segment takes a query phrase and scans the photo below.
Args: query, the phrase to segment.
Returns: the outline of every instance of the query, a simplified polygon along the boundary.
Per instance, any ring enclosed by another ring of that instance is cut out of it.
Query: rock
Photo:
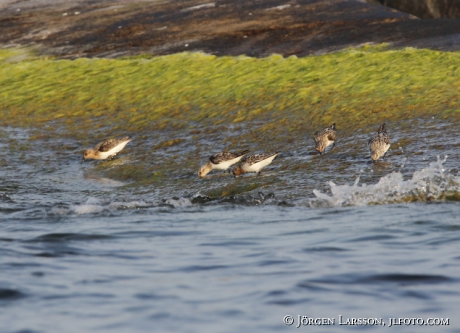
[[[159,55],[187,51],[201,51],[219,56],[245,54],[249,56],[262,57],[275,53],[285,56],[303,56],[330,52],[367,43],[389,43],[395,47],[413,46],[445,50],[460,50],[459,38],[451,32],[460,31],[460,20],[420,20],[409,14],[376,4],[367,3],[363,0],[293,0],[288,3],[284,0],[220,0],[204,3],[199,0],[179,1],[103,0],[95,2],[91,0],[76,0],[71,2],[63,0],[20,1],[4,0],[0,4],[0,45],[34,46],[41,53],[66,58],[91,57],[111,57],[130,56],[145,53]]]
[[[415,16],[423,19],[434,18],[460,18],[460,1],[456,0],[368,0],[374,2],[378,2],[386,6],[394,8],[403,12],[409,13]]]

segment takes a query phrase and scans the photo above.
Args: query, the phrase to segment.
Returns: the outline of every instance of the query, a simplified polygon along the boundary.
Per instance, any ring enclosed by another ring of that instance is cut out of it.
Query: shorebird
[[[383,160],[390,146],[390,140],[385,127],[385,123],[379,126],[378,131],[368,142],[368,146],[371,154],[371,157],[374,162],[378,160],[381,156]]]
[[[244,173],[255,172],[259,175],[262,168],[263,168],[270,164],[279,153],[280,152],[264,154],[254,154],[246,156],[242,161],[240,165],[236,166],[233,170],[233,174],[235,178],[240,175]]]
[[[132,139],[132,138],[128,136],[120,139],[109,139],[102,142],[95,146],[94,149],[89,149],[84,152],[83,160],[90,159],[94,159],[103,160],[108,158],[113,159],[117,153],[121,151]]]
[[[239,162],[243,157],[245,155],[249,152],[249,150],[245,150],[237,153],[231,152],[223,152],[217,153],[209,157],[209,160],[199,169],[198,174],[199,177],[202,178],[212,170],[214,169],[221,170],[226,170],[234,164]]]
[[[335,146],[336,134],[336,125],[335,123],[328,127],[316,132],[314,135],[314,139],[316,143],[316,150],[319,152],[320,156],[331,143],[332,145],[331,152],[334,148]]]

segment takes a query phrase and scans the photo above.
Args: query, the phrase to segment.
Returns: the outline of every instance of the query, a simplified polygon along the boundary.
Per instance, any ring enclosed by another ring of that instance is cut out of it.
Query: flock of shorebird
[[[228,171],[230,167],[239,162],[241,163],[232,169],[232,173],[234,177],[247,173],[255,172],[258,176],[262,169],[270,164],[280,152],[248,155],[249,150],[245,150],[237,153],[231,152],[223,152],[217,153],[209,157],[208,161],[199,169],[198,175],[201,179],[212,170],[217,170]],[[86,150],[82,159],[96,159],[101,160],[108,159],[112,159],[133,139],[128,136],[120,139],[111,139],[101,142],[92,149]],[[385,123],[379,126],[377,133],[368,141],[371,159],[375,162],[381,157],[384,158],[390,146],[390,140],[385,127]],[[324,153],[327,147],[332,144],[330,151],[334,150],[336,138],[336,126],[335,123],[330,126],[318,131],[314,134],[314,138],[316,145],[316,149],[320,155]]]

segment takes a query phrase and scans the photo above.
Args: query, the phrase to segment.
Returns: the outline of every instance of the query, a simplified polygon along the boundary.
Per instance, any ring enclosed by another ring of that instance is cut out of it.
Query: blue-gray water
[[[31,219],[11,219],[1,223],[0,242],[1,246],[0,321],[1,332],[295,332],[297,323],[290,327],[283,324],[284,315],[335,318],[339,316],[366,318],[450,318],[450,326],[425,328],[433,332],[459,332],[460,260],[458,245],[460,238],[460,205],[456,203],[438,203],[323,209],[264,207],[230,207],[146,208],[123,214],[100,213],[88,216],[54,217]],[[416,326],[400,326],[397,331],[413,332],[421,330]],[[357,329],[337,324],[323,331]],[[321,331],[314,327],[302,327],[302,331]]]
[[[0,332],[294,332],[298,331],[337,332],[357,329],[406,332],[460,332],[460,253],[460,214],[457,139],[445,141],[445,127],[425,131],[423,140],[406,143],[411,134],[393,134],[397,139],[386,161],[373,165],[360,156],[352,142],[344,139],[337,151],[319,159],[294,148],[274,163],[267,176],[258,178],[242,177],[239,182],[267,182],[251,191],[217,200],[202,197],[206,188],[235,181],[228,177],[218,177],[201,180],[196,177],[196,169],[183,171],[190,183],[189,196],[174,186],[181,180],[173,179],[166,195],[153,186],[131,186],[92,171],[106,167],[114,170],[135,151],[134,146],[113,162],[80,164],[79,143],[66,141],[67,148],[58,154],[51,145],[35,144],[34,150],[8,149],[33,144],[22,130],[8,129],[0,139],[0,288]],[[449,326],[389,326],[389,318],[449,318]],[[339,325],[339,315],[348,318],[382,318],[386,327]],[[297,315],[313,318],[330,318],[336,321],[334,327],[298,326]],[[279,168],[283,165],[295,165],[295,157],[313,166],[305,172]],[[292,327],[282,323],[286,314],[295,317]],[[272,184],[266,180],[278,176]]]

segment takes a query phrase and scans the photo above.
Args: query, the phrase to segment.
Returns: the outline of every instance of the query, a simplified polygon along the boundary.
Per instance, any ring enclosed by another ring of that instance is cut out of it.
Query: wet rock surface
[[[443,19],[422,20],[411,15],[380,5],[357,0],[288,0],[239,0],[235,1],[223,0],[213,2],[196,0],[180,1],[96,1],[87,0],[69,1],[62,0],[20,1],[5,0],[0,2],[0,43],[4,46],[34,46],[42,53],[65,58],[90,57],[112,57],[129,56],[146,53],[159,55],[187,51],[200,51],[217,55],[236,55],[245,54],[249,56],[263,57],[273,53],[302,56],[325,53],[365,43],[389,43],[395,47],[410,46],[443,50],[456,50],[460,48],[460,21]]]
[[[460,1],[456,0],[367,0],[367,2],[374,3],[380,3],[386,6],[391,7],[404,12],[410,13],[420,18],[426,19],[433,18],[460,18]]]

